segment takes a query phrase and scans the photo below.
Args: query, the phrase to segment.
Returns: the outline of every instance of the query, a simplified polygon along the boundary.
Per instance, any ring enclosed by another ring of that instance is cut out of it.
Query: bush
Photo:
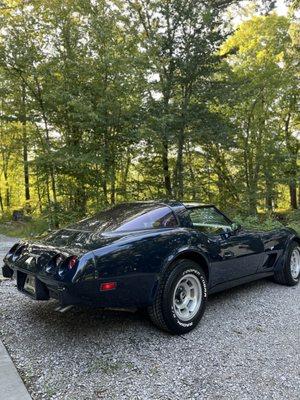
[[[287,219],[287,226],[291,227],[292,228],[298,232],[299,235],[300,233],[300,210],[296,210],[288,214]]]
[[[252,215],[244,217],[239,215],[234,218],[234,221],[238,223],[244,227],[246,229],[267,231],[284,227],[284,226],[276,217],[271,215],[272,214],[263,214],[255,216]]]

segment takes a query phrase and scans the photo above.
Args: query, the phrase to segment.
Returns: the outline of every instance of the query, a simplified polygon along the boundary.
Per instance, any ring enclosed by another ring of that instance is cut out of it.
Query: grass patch
[[[48,230],[49,226],[48,222],[44,219],[34,219],[30,221],[0,221],[0,234],[12,237],[27,238],[34,237],[39,235]]]
[[[96,358],[96,359],[92,361],[88,368],[88,373],[102,372],[106,374],[113,374],[119,371],[124,370],[131,370],[134,368],[134,364],[130,362],[127,362],[127,363],[115,360],[115,361],[105,359],[101,358]]]

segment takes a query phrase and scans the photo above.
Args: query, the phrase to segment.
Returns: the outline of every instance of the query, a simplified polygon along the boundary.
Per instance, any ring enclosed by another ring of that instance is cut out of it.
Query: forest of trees
[[[297,209],[300,205],[300,184],[299,163],[300,141],[300,40],[299,1],[285,1],[289,9],[287,17],[276,14],[276,1],[192,0],[10,0],[0,2],[0,215],[4,216],[16,209],[24,209],[30,214],[47,216],[53,225],[121,201],[168,198],[214,203],[226,210],[243,210],[250,214],[281,209]]]

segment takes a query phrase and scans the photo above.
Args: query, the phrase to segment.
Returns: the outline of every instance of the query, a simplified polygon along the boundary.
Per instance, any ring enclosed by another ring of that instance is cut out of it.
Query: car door
[[[231,221],[214,206],[194,208],[190,210],[189,215],[194,229],[203,237],[203,232],[207,237],[207,252],[210,259],[211,269],[211,283],[213,286],[227,281],[234,280],[250,275],[255,274],[261,264],[263,259],[264,249],[263,243],[259,235],[242,229],[233,230]]]

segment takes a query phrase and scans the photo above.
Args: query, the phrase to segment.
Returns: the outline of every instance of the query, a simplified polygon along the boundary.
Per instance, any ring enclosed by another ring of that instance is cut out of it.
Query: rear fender
[[[172,268],[172,264],[177,260],[187,258],[185,259],[190,259],[198,263],[203,269],[207,277],[208,284],[209,282],[209,262],[208,257],[204,252],[200,251],[199,252],[199,248],[189,246],[179,249],[175,254],[171,254],[165,261],[163,265],[163,267],[159,275],[159,280],[163,277],[168,269]]]
[[[96,266],[94,254],[93,252],[89,252],[80,257],[78,265],[75,273],[72,279],[72,283],[76,283],[81,282],[87,280],[92,280],[97,278],[96,273]]]

